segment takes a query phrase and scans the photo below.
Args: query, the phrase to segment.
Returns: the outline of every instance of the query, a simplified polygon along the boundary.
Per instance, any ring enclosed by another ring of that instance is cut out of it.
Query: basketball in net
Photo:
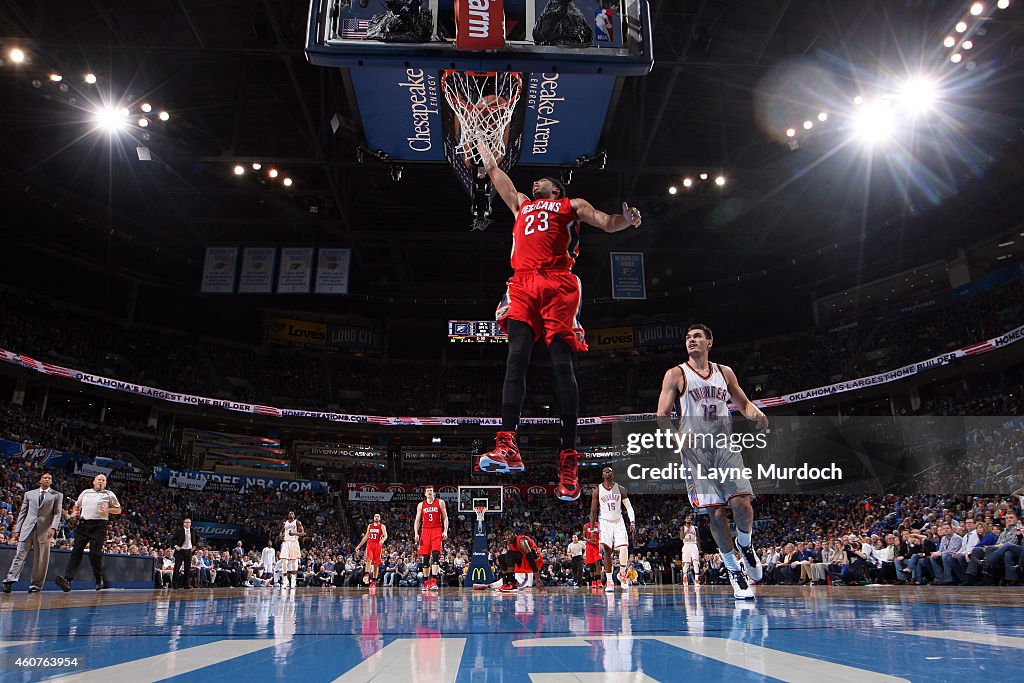
[[[449,70],[442,74],[442,88],[446,100],[453,111],[458,122],[455,152],[470,164],[482,164],[476,141],[481,138],[490,148],[497,163],[504,156],[508,139],[508,129],[522,90],[522,75],[514,72],[464,72]]]

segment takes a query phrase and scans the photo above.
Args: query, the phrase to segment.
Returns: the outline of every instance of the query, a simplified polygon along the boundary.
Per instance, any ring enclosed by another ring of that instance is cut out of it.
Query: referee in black
[[[96,590],[101,590],[104,586],[102,563],[103,546],[106,539],[109,515],[114,514],[121,514],[122,510],[119,502],[114,493],[106,489],[107,477],[103,474],[97,474],[93,480],[93,487],[82,492],[76,501],[70,518],[80,518],[75,533],[73,548],[65,572],[55,577],[55,582],[64,592],[71,591],[71,583],[81,563],[86,544],[90,547],[89,559],[96,582]]]

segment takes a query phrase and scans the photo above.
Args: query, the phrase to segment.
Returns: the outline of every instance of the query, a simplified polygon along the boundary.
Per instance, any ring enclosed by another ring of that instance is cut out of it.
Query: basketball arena
[[[70,3],[0,0],[0,681],[300,681],[452,683],[663,683],[688,680],[931,681],[1020,678],[1024,633],[1024,82],[1024,17],[1019,0],[746,0],[148,0]]]

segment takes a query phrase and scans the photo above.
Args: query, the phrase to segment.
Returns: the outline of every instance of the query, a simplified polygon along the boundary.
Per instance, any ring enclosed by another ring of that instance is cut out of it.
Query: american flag
[[[70,378],[74,377],[73,371],[67,368],[43,362],[41,365],[43,370],[46,374]]]
[[[254,405],[253,408],[254,412],[261,415],[280,417],[282,416],[281,410],[279,408],[259,405]]]
[[[370,20],[366,19],[343,19],[341,25],[341,39],[362,39],[366,36],[369,26]]]
[[[969,356],[976,355],[990,351],[996,348],[995,340],[987,340],[989,341],[982,342],[963,348],[962,350],[965,356]]]

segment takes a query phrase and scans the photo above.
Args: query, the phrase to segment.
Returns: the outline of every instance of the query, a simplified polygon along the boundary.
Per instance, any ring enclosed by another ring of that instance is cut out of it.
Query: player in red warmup
[[[536,543],[531,537],[524,535],[514,535],[509,531],[505,533],[506,550],[498,556],[497,562],[502,574],[503,584],[497,589],[503,592],[511,592],[520,588],[515,574],[531,574],[533,578],[533,587],[536,592],[545,592],[541,581],[540,572],[543,566],[543,558],[540,550]]]
[[[365,573],[369,578],[369,584],[370,588],[376,588],[377,584],[379,568],[382,562],[382,545],[388,539],[386,526],[381,521],[381,514],[374,514],[373,522],[368,525],[364,536],[355,549],[356,553],[366,543]]]
[[[434,488],[429,486],[425,488],[425,500],[418,503],[414,526],[415,540],[419,547],[418,551],[421,561],[424,578],[423,590],[439,590],[437,576],[440,572],[439,562],[442,549],[442,540],[447,539],[448,525],[448,518],[444,501],[435,497]]]
[[[617,232],[642,223],[639,211],[623,202],[621,215],[610,215],[595,209],[587,200],[566,197],[564,184],[553,178],[543,178],[532,183],[532,199],[517,190],[508,175],[498,167],[486,142],[479,139],[478,147],[484,166],[496,190],[515,216],[511,262],[514,273],[507,283],[507,291],[496,312],[497,322],[508,335],[509,349],[502,396],[502,428],[497,434],[495,449],[480,458],[479,469],[486,472],[505,473],[525,470],[516,437],[526,389],[526,375],[534,342],[542,339],[548,347],[552,363],[559,416],[562,424],[557,497],[567,501],[578,500],[581,491],[577,476],[578,454],[575,448],[578,406],[578,391],[573,365],[573,353],[587,350],[584,333],[578,319],[581,303],[581,282],[571,271],[579,251],[579,221],[588,223],[606,232]]]
[[[586,544],[585,549],[584,564],[589,568],[591,578],[590,587],[601,587],[600,568],[602,557],[600,546],[600,534],[599,525],[595,524],[591,525],[588,521],[583,528],[583,534]]]

